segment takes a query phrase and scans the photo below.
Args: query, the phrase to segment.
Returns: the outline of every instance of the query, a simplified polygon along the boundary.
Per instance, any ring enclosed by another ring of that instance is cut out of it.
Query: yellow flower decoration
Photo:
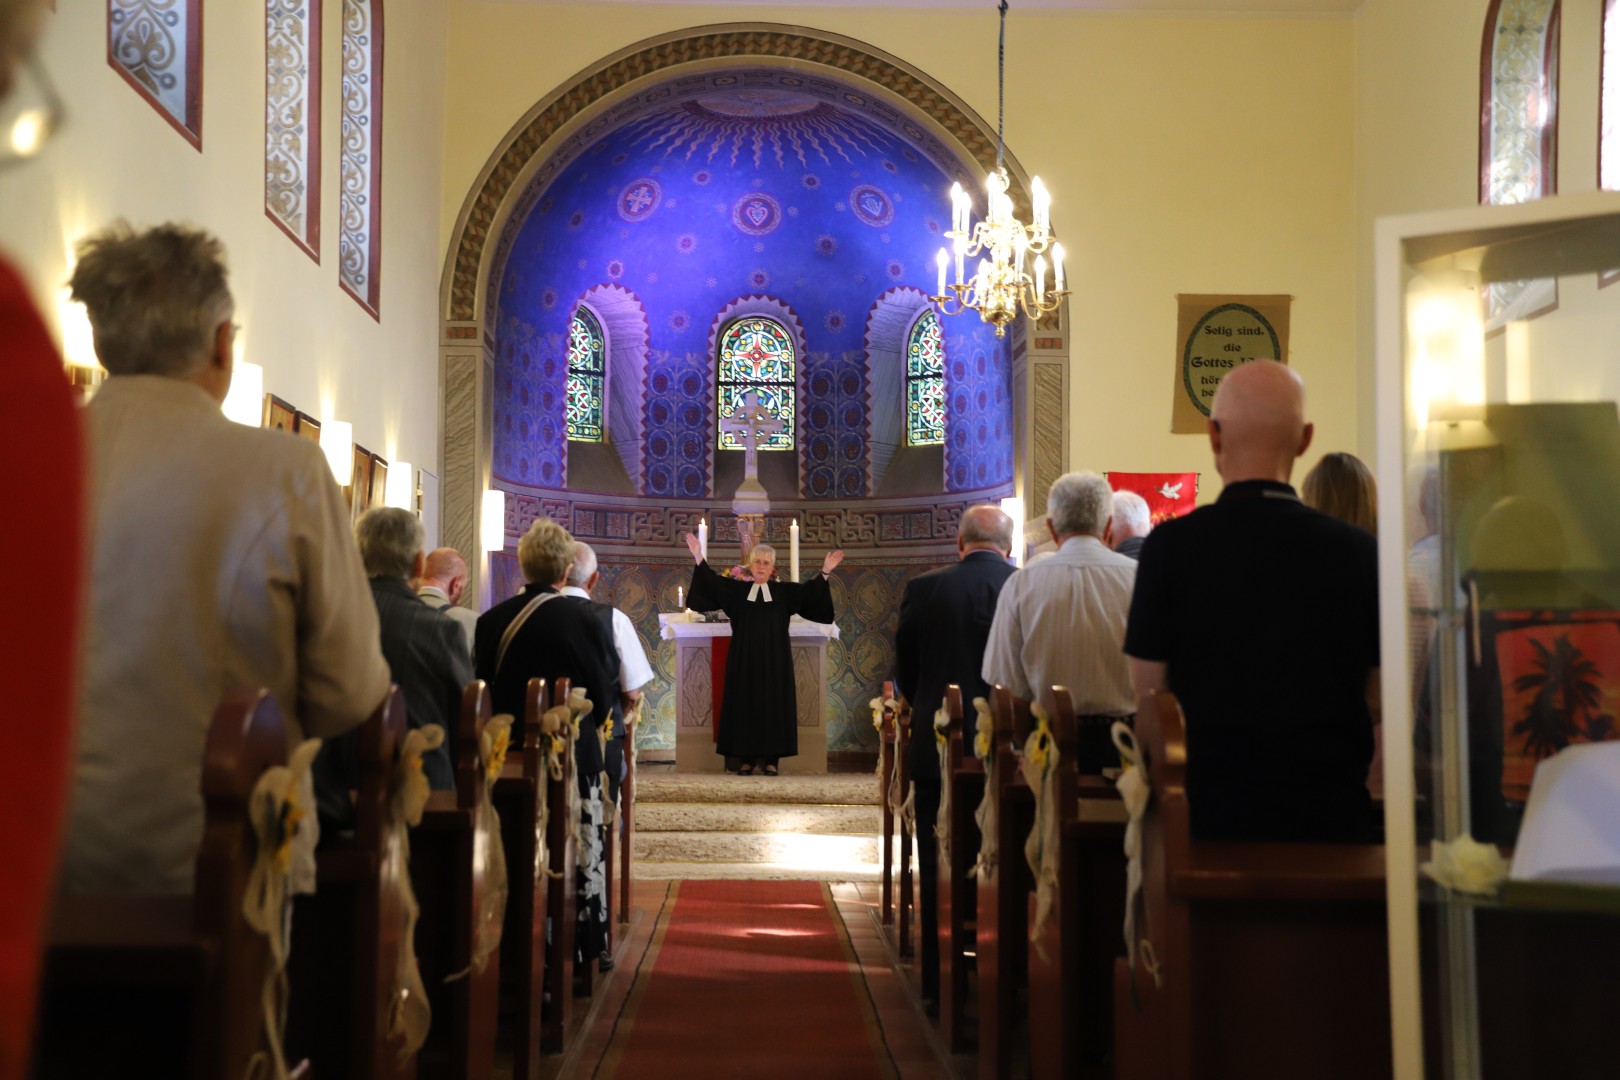
[[[950,716],[947,708],[943,703],[936,712],[933,720],[936,743],[941,747],[947,746],[949,739]]]
[[[278,825],[278,844],[274,854],[274,861],[279,872],[286,875],[290,870],[292,844],[299,831],[300,823],[307,815],[307,811],[301,805],[297,797],[298,787],[295,781],[289,788],[281,804]]]
[[[511,742],[511,716],[502,714],[507,723],[499,726],[494,735],[487,755],[486,768],[486,782],[495,782],[502,770]]]
[[[993,722],[987,702],[983,697],[973,699],[973,704],[977,714],[975,725],[974,750],[975,756],[984,761],[990,760],[993,748]]]
[[[1024,744],[1023,755],[1032,767],[1043,773],[1049,766],[1052,746],[1052,736],[1050,728],[1049,717],[1039,704],[1032,702],[1030,706],[1031,715],[1035,722],[1036,727]]]

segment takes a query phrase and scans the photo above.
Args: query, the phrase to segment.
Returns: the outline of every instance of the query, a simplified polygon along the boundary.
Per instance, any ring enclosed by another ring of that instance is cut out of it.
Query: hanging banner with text
[[[1172,518],[1185,515],[1195,508],[1199,489],[1198,472],[1170,473],[1133,473],[1110,471],[1103,474],[1114,491],[1128,490],[1142,496],[1148,505],[1151,522],[1155,525]]]
[[[1177,355],[1171,432],[1178,434],[1204,434],[1216,390],[1226,374],[1243,362],[1263,358],[1288,363],[1289,316],[1292,297],[1287,295],[1251,296],[1229,296],[1202,294],[1178,294]]]

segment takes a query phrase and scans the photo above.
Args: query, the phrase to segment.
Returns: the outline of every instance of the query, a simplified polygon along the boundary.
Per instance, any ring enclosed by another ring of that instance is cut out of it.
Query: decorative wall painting
[[[293,433],[296,428],[298,413],[290,404],[272,394],[266,393],[264,401],[262,427],[269,430],[275,430]]]
[[[355,520],[368,508],[367,500],[370,490],[373,454],[358,444],[354,444],[352,450],[353,460],[350,484],[344,488],[344,495],[351,509],[351,518]]]
[[[371,460],[369,489],[365,503],[367,509],[378,507],[386,505],[385,490],[389,467],[388,463],[381,455],[373,454]]]
[[[296,414],[296,418],[293,430],[296,434],[319,444],[321,423],[310,415],[300,411]]]

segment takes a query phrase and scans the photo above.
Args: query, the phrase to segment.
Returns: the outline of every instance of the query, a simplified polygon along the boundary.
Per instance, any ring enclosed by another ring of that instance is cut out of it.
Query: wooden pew
[[[421,911],[416,931],[417,954],[433,1013],[432,1029],[418,1061],[422,1076],[466,1080],[484,1080],[493,1070],[499,977],[499,949],[490,955],[483,971],[470,971],[485,892],[491,885],[483,849],[490,830],[496,827],[485,808],[482,795],[486,765],[481,744],[482,731],[492,712],[486,683],[475,679],[465,689],[456,732],[448,734],[455,744],[456,791],[434,792],[412,839],[411,875]]]
[[[915,928],[913,862],[913,835],[902,817],[897,823],[899,830],[898,889],[898,920],[897,935],[899,956],[906,959],[915,955],[913,936]],[[894,721],[895,733],[894,742],[899,788],[896,801],[903,807],[911,795],[910,748],[912,713],[910,702],[900,698],[900,706]],[[920,981],[920,965],[916,965],[915,973]]]
[[[1126,864],[1123,852],[1125,809],[1111,780],[1079,772],[1079,730],[1068,689],[1055,686],[1051,725],[1060,752],[1055,806],[1062,822],[1058,894],[1039,948],[1032,940],[1028,953],[1031,1074],[1037,1080],[1078,1077],[1087,1080],[1108,1080],[1112,1073],[1108,1063],[1113,1040],[1113,985],[1115,960],[1124,955],[1122,931]],[[1031,896],[1029,918],[1034,927],[1036,899]]]
[[[565,736],[560,765],[561,779],[547,779],[546,796],[550,807],[547,830],[548,871],[550,875],[545,908],[551,929],[545,951],[541,1044],[545,1053],[561,1053],[565,1047],[572,1011],[575,976],[574,947],[577,902],[576,883],[576,847],[567,810],[570,789],[576,792],[578,783],[574,761],[573,738]],[[561,677],[552,683],[552,705],[567,704],[570,681]]]
[[[950,722],[948,737],[948,764],[941,783],[950,785],[948,834],[948,851],[943,844],[938,861],[937,916],[940,974],[939,1024],[941,1035],[951,1053],[966,1052],[976,1043],[976,1029],[968,1021],[969,975],[975,965],[977,912],[977,889],[971,871],[979,849],[979,832],[973,815],[982,797],[985,779],[982,765],[972,753],[974,711],[963,700],[960,688],[953,684],[946,687],[945,703]]]
[[[1373,1080],[1391,1075],[1384,849],[1382,845],[1219,843],[1192,840],[1185,782],[1187,758],[1184,721],[1174,696],[1159,692],[1152,708],[1137,716],[1138,739],[1148,759],[1153,791],[1143,830],[1145,921],[1138,921],[1137,938],[1150,938],[1163,982],[1158,987],[1139,957],[1134,987],[1142,1008],[1134,1009],[1125,960],[1117,963],[1115,988],[1116,1076],[1123,1080],[1159,1078],[1309,1076],[1316,1080]]]
[[[548,881],[542,856],[541,812],[546,802],[548,781],[540,717],[548,707],[545,679],[530,679],[525,691],[521,749],[509,756],[491,794],[499,816],[509,880],[509,890],[501,949],[501,1029],[503,1041],[512,1054],[513,1076],[519,1080],[538,1080],[540,1073],[540,1035]]]
[[[407,726],[404,698],[396,685],[358,732],[359,779],[355,799],[355,831],[352,837],[325,835],[317,859],[317,893],[296,898],[288,971],[291,990],[287,1042],[291,1057],[309,1059],[316,1076],[352,1077],[356,1080],[395,1080],[415,1076],[414,1056],[401,1062],[402,1039],[388,1037],[396,977],[405,928],[403,893],[409,869],[401,847],[408,842],[406,826],[392,813],[393,785]]]
[[[634,819],[636,756],[633,749],[642,705],[638,705],[625,717],[624,758],[626,771],[624,780],[620,787],[619,806],[619,900],[618,924],[622,927],[629,927],[632,902],[632,888],[633,880],[632,855]]]
[[[881,861],[880,922],[885,928],[894,924],[894,853],[893,836],[896,820],[891,804],[891,786],[893,782],[896,719],[893,711],[884,707],[879,730],[879,757],[878,780],[881,827],[880,855]],[[882,700],[887,701],[895,697],[893,681],[884,681],[881,692]]]
[[[1034,799],[1019,770],[1015,753],[1030,729],[1028,702],[1013,696],[1004,687],[995,686],[990,697],[996,759],[994,795],[997,803],[997,859],[988,873],[982,866],[977,874],[976,967],[978,975],[979,1036],[978,1047],[979,1075],[987,1080],[1013,1075],[1015,1056],[1026,1026],[1018,1005],[1019,991],[1027,986],[1028,904],[1035,883],[1022,849],[1034,821]]]
[[[244,920],[243,903],[258,846],[248,807],[253,788],[267,769],[286,763],[287,743],[279,710],[266,691],[227,691],[209,726],[200,771],[205,820],[192,895],[74,895],[58,899],[45,958],[35,1067],[38,1077],[187,1076],[202,1080],[244,1076],[251,1059],[269,1047],[261,1000],[270,961],[269,942]]]

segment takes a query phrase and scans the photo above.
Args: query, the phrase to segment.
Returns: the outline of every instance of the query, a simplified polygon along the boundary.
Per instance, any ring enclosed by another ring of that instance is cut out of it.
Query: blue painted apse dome
[[[904,383],[903,345],[875,357],[871,337],[920,313],[937,284],[934,259],[949,225],[951,181],[971,175],[893,107],[823,80],[777,72],[698,75],[645,92],[597,137],[575,140],[572,159],[541,170],[524,216],[511,227],[496,290],[495,472],[504,482],[565,489],[569,480],[564,415],[569,324],[582,300],[604,319],[612,357],[635,353],[637,362],[608,361],[609,433],[614,444],[632,440],[630,477],[641,495],[700,499],[714,490],[717,344],[723,327],[740,314],[762,314],[781,320],[797,347],[799,486],[802,497],[838,500],[872,495],[873,448],[906,430],[872,409],[904,409],[904,394],[885,387]],[[969,490],[1010,482],[1012,415],[1007,348],[976,315],[944,318],[946,445],[939,490]],[[635,423],[615,421],[615,407]]]

